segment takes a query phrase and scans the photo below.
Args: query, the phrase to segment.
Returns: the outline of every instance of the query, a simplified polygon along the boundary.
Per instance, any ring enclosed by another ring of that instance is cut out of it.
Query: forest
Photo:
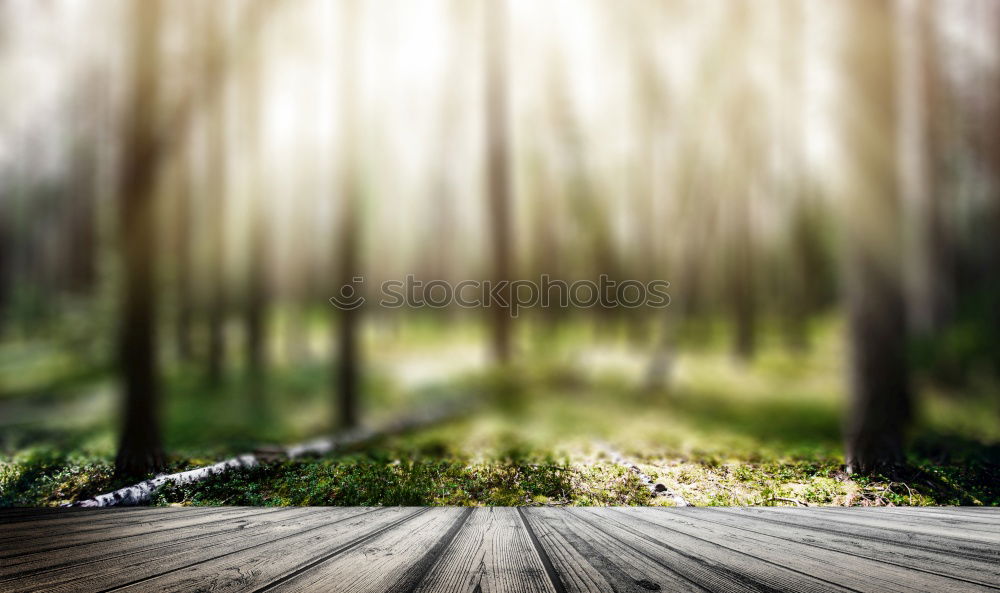
[[[545,0],[48,0],[0,0],[0,502],[0,506],[118,505],[809,506],[999,505],[1000,496],[1000,4],[992,0]]]

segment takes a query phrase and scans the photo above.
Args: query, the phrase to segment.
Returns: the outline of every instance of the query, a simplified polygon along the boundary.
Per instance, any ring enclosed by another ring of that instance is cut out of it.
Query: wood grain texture
[[[440,592],[481,591],[485,593],[503,591],[532,593],[551,592],[556,590],[547,577],[544,564],[535,547],[517,509],[495,507],[474,509],[456,536],[442,552],[421,582],[416,584],[415,591]]]
[[[278,508],[228,508],[186,509],[145,508],[125,511],[22,509],[0,511],[0,589],[4,591],[170,591],[519,592],[532,593],[644,591],[1000,591],[1000,510],[954,508],[835,509],[753,508]]]

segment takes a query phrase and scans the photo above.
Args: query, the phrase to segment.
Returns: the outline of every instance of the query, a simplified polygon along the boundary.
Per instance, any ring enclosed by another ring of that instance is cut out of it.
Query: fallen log
[[[155,477],[142,482],[85,500],[61,505],[65,507],[80,507],[97,508],[115,506],[130,506],[148,503],[155,491],[166,484],[185,485],[201,481],[221,474],[229,470],[252,467],[264,463],[312,455],[319,456],[348,450],[366,445],[386,437],[394,436],[456,418],[472,410],[469,404],[449,404],[419,412],[385,424],[379,429],[359,428],[328,438],[323,438],[296,445],[276,447],[260,447],[252,453],[244,454],[204,467]]]
[[[132,486],[127,487],[89,499],[61,506],[72,507],[96,507],[127,506],[140,504],[148,502],[155,491],[167,483],[178,485],[183,485],[197,482],[222,473],[230,469],[248,467],[253,467],[259,463],[254,455],[244,454],[209,466],[167,475],[161,475]]]

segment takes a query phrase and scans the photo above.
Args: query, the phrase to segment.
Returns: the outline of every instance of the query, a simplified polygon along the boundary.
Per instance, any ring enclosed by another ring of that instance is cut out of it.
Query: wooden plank
[[[627,509],[606,508],[602,509],[574,509],[574,513],[598,529],[611,533],[643,554],[669,559],[670,565],[679,573],[713,591],[764,591],[769,590],[819,592],[853,590],[840,584],[840,579],[814,573],[804,572],[788,567],[784,561],[761,557],[756,550],[742,546],[735,546],[727,541],[718,541],[702,533],[667,528],[648,520],[651,509],[645,509],[648,518],[637,518]]]
[[[712,516],[712,509],[664,509],[636,513],[634,509],[614,509],[601,515],[610,518],[616,516],[629,517],[627,523],[637,530],[650,533],[649,525],[659,526],[693,537],[702,538],[715,544],[753,557],[761,561],[784,567],[797,573],[821,579],[854,590],[872,590],[903,593],[911,591],[916,587],[936,591],[948,591],[960,588],[971,591],[989,590],[983,586],[927,572],[920,572],[832,550],[826,550],[783,539],[726,526],[700,519],[702,515]]]
[[[124,512],[129,511],[148,511],[150,507],[137,507],[114,509],[93,509],[66,507],[12,507],[8,508],[0,508],[0,525],[11,522],[32,520],[36,521],[50,519],[57,515],[63,517],[81,517],[88,518],[101,515],[110,514],[114,511]]]
[[[24,554],[5,560],[0,568],[0,583],[14,575],[53,570],[60,568],[94,562],[107,559],[138,555],[173,546],[186,545],[194,540],[207,538],[218,534],[242,530],[259,521],[287,520],[302,512],[291,508],[263,509],[243,508],[238,516],[230,514],[195,524],[164,530],[157,530],[124,537],[91,541],[84,545],[78,545],[67,548],[56,547],[55,551],[50,549]]]
[[[98,519],[96,527],[83,519],[60,512],[18,513],[17,529],[2,532],[9,549],[13,556],[0,563],[1,591],[300,591],[511,591],[542,592],[653,591],[953,591],[1000,590],[1000,549],[990,528],[1000,513],[966,509],[841,509],[747,508],[741,509],[559,508],[396,508],[232,508],[210,509],[145,509]],[[20,533],[42,533],[46,536],[17,542]],[[69,544],[53,543],[60,532]]]
[[[192,514],[184,513],[160,523],[140,521],[127,521],[97,528],[77,530],[65,527],[60,530],[45,530],[42,535],[38,535],[36,530],[29,531],[18,538],[0,543],[0,559],[7,560],[32,553],[50,552],[82,545],[91,545],[132,536],[142,536],[157,531],[162,533],[176,531],[204,524],[211,524],[241,515],[253,514],[252,510],[230,508],[213,513],[209,512]]]
[[[616,588],[612,583],[634,583],[636,579],[627,575],[612,561],[607,558],[608,551],[605,547],[599,551],[592,546],[590,542],[581,540],[570,529],[570,537],[565,537],[548,523],[559,521],[558,510],[529,508],[523,511],[524,518],[550,560],[564,590],[571,593],[597,593],[613,590],[627,590],[620,586]],[[547,515],[547,511],[555,511],[556,515]],[[654,565],[652,570],[658,571],[660,566]]]
[[[333,556],[360,545],[384,532],[407,524],[419,516],[426,513],[426,509],[394,507],[381,509],[364,509],[347,519],[333,520],[337,515],[329,508],[315,508],[310,510],[310,518],[330,521],[321,528],[298,534],[276,541],[205,561],[134,583],[121,591],[185,592],[195,590],[217,593],[258,590],[275,584],[279,579],[303,570],[323,558]]]
[[[989,542],[993,544],[1000,544],[1000,530],[987,526],[969,523],[949,525],[931,523],[918,517],[893,514],[867,512],[863,510],[847,508],[810,508],[806,509],[795,509],[807,514],[844,525],[853,525],[901,530],[913,535],[928,535],[979,542]]]
[[[417,583],[415,590],[431,592],[486,591],[502,591],[536,593],[556,591],[534,546],[517,509],[508,507],[487,507],[475,509],[456,536],[421,582]]]
[[[88,524],[118,520],[126,520],[130,517],[141,517],[147,520],[159,514],[172,512],[207,511],[207,507],[129,507],[123,508],[93,509],[55,508],[34,509],[19,515],[5,515],[0,518],[0,523],[5,529],[10,528],[24,529],[29,528],[37,528],[43,525],[48,526],[82,524]]]
[[[576,510],[541,508],[526,514],[561,578],[566,591],[647,591],[651,590],[684,591],[707,591],[705,587],[679,570],[674,562],[678,558],[656,552],[652,555],[639,552],[629,543],[596,528],[581,519]]]
[[[434,507],[423,509],[419,515],[403,524],[346,549],[336,549],[288,575],[261,591],[337,591],[343,593],[353,593],[365,591],[392,591],[418,581],[427,565],[420,561],[438,544],[447,545],[448,538],[454,536],[456,526],[459,530],[468,515],[467,509]]]
[[[96,532],[112,532],[124,526],[144,526],[149,532],[168,523],[202,517],[221,517],[221,515],[238,513],[241,508],[214,509],[202,507],[197,509],[171,508],[149,509],[149,513],[143,513],[126,516],[97,517],[92,521],[81,521],[74,518],[67,523],[64,518],[55,519],[43,522],[21,522],[5,527],[4,531],[10,535],[0,538],[0,550],[7,541],[23,541],[27,539],[62,539],[68,534],[78,535],[94,533],[96,538],[101,536]]]
[[[54,592],[93,591],[122,587],[163,574],[254,547],[270,544],[328,526],[337,519],[343,519],[371,511],[370,509],[345,508],[329,509],[329,513],[316,513],[309,509],[300,509],[298,514],[287,519],[277,518],[273,520],[255,519],[242,528],[149,553],[121,558],[111,558],[86,565],[86,571],[74,566],[34,575],[27,575],[3,585],[6,591],[50,591]],[[281,547],[274,549],[282,554]]]
[[[920,521],[927,521],[951,526],[958,525],[968,525],[983,526],[994,529],[1000,528],[1000,509],[986,509],[987,512],[976,512],[967,508],[955,507],[870,507],[856,510],[860,513],[880,513],[884,515],[900,515],[919,518]]]
[[[943,550],[931,552],[920,548],[903,545],[897,542],[874,541],[842,534],[822,532],[785,522],[776,522],[770,519],[775,513],[768,514],[748,513],[739,509],[718,508],[709,513],[697,512],[698,519],[779,538],[822,549],[840,552],[923,572],[929,572],[987,585],[1000,582],[1000,565],[978,559],[972,559]]]
[[[942,534],[915,533],[903,524],[867,526],[863,523],[850,523],[836,517],[818,516],[804,509],[788,508],[766,508],[744,507],[741,512],[762,517],[769,521],[786,525],[804,527],[822,534],[832,534],[894,545],[900,545],[935,552],[945,551],[972,559],[978,559],[990,562],[1000,561],[1000,551],[997,547],[972,538],[955,539]]]

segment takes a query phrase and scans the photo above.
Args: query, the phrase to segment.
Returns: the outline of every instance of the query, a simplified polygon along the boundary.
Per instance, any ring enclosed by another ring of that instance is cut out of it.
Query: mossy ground
[[[154,504],[227,505],[673,505],[672,496],[653,496],[638,476],[614,455],[622,455],[655,481],[694,505],[855,505],[1000,504],[1000,398],[989,384],[957,393],[921,389],[921,416],[912,436],[909,469],[889,479],[846,476],[839,437],[843,411],[841,347],[833,331],[826,332],[809,354],[796,355],[765,345],[754,364],[736,364],[710,339],[680,357],[670,389],[643,390],[635,372],[644,358],[622,344],[565,357],[547,350],[531,353],[532,366],[516,369],[518,396],[504,406],[335,457],[272,464],[230,473],[195,485],[163,488]],[[173,471],[202,466],[262,442],[289,443],[316,434],[325,421],[327,368],[320,365],[278,372],[272,377],[267,417],[245,411],[245,385],[235,378],[221,390],[208,392],[191,372],[168,376],[167,442]],[[108,385],[91,384],[72,395],[49,394],[46,401],[67,412],[40,423],[11,424],[5,428],[0,463],[0,505],[58,505],[127,485],[113,477],[113,396]],[[443,391],[476,393],[491,380],[474,374],[442,391],[401,389],[384,375],[372,373],[366,391],[370,418],[434,401]],[[72,412],[80,397],[106,406],[89,420]],[[29,396],[21,395],[1,403],[22,405]]]

